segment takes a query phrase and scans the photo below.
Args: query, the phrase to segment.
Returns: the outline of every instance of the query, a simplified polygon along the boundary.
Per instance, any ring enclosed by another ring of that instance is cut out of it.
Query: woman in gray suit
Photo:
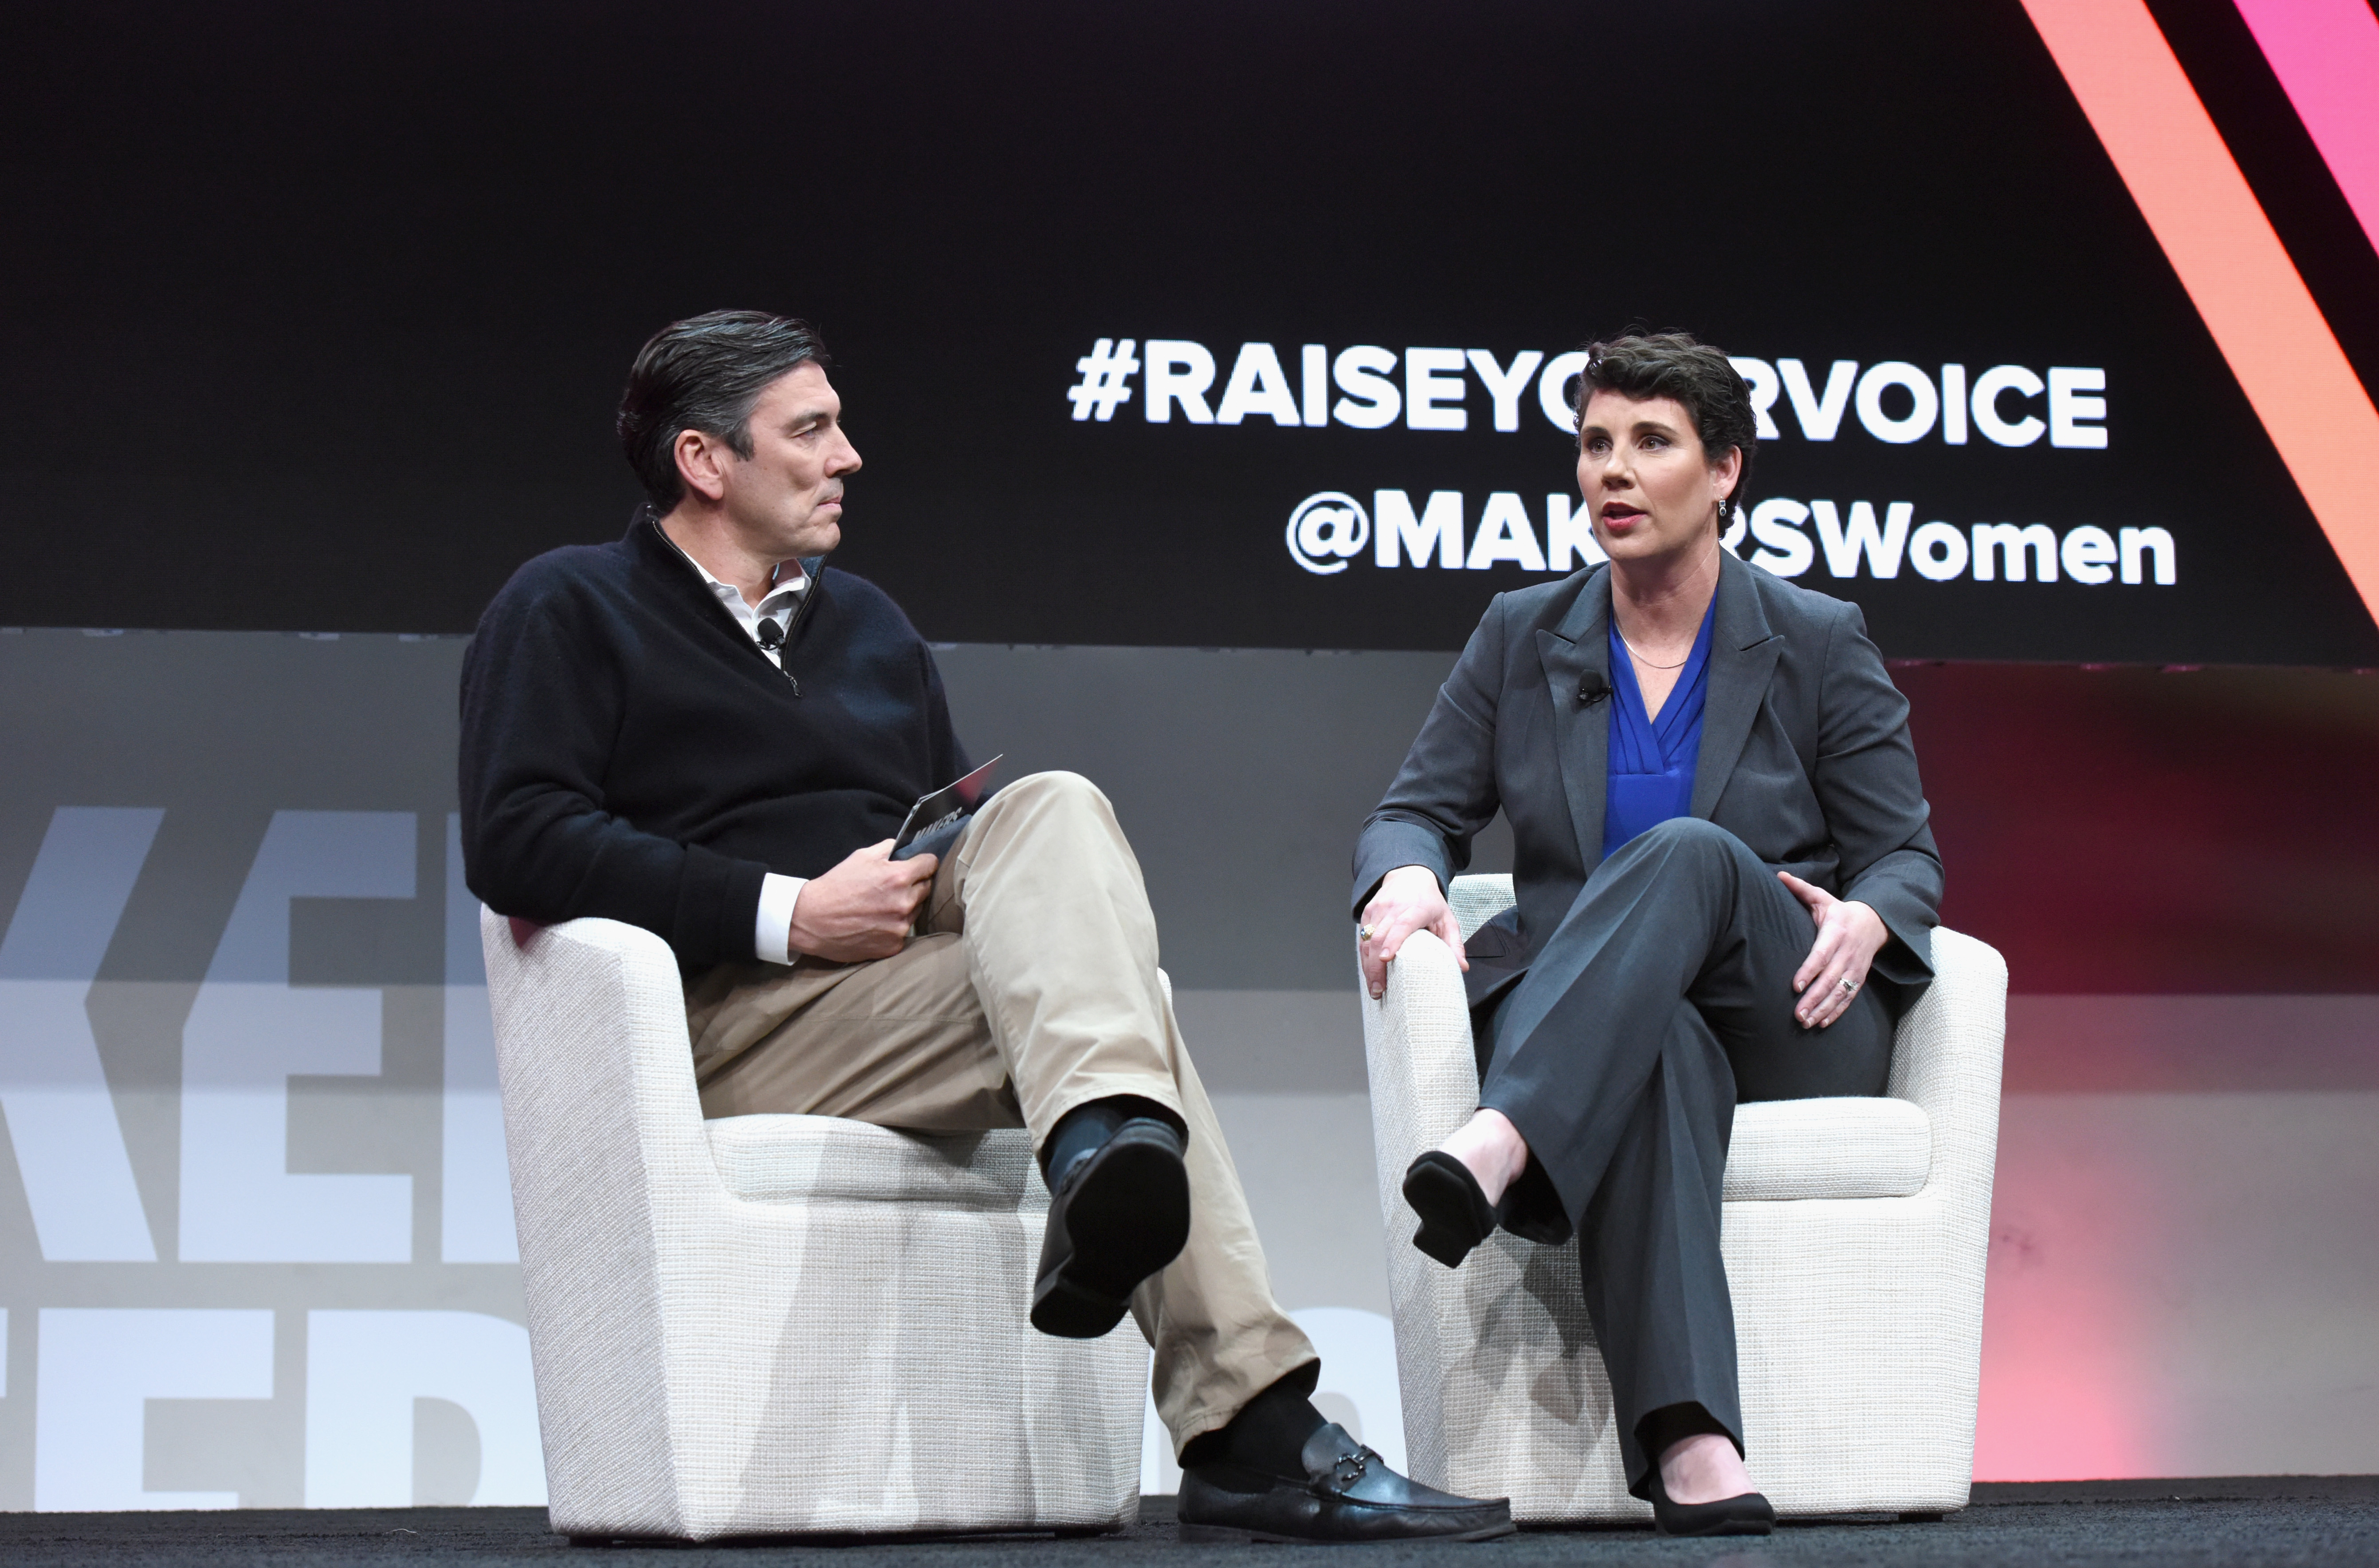
[[[1668,1533],[1765,1533],[1774,1515],[1745,1470],[1733,1314],[1720,1248],[1721,1182],[1736,1102],[1882,1092],[1897,1019],[1926,985],[1942,876],[1900,696],[1854,606],[1803,589],[1735,559],[1720,539],[1750,473],[1757,432],[1747,388],[1721,353],[1680,333],[1591,344],[1580,385],[1578,487],[1609,565],[1494,599],[1357,847],[1355,884],[1364,971],[1374,997],[1407,935],[1428,929],[1463,955],[1482,1077],[1479,1113],[1409,1169],[1403,1191],[1420,1220],[1414,1245],[1451,1267],[1498,1226],[1547,1244],[1579,1236],[1588,1308],[1611,1376],[1629,1483]],[[1516,836],[1516,907],[1461,943],[1443,890],[1499,808]]]

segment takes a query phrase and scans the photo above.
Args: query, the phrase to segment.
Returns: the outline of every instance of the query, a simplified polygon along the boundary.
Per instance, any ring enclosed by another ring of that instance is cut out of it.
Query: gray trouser
[[[1599,866],[1519,983],[1495,1011],[1479,1103],[1508,1116],[1528,1142],[1533,1160],[1514,1201],[1538,1195],[1578,1233],[1587,1304],[1611,1379],[1629,1485],[1641,1496],[1649,1465],[1637,1427],[1651,1413],[1696,1404],[1743,1446],[1734,1328],[1720,1244],[1721,1178],[1737,1101],[1880,1094],[1887,1081],[1895,1019],[1870,986],[1830,1028],[1808,1031],[1795,1020],[1791,980],[1815,941],[1808,911],[1743,842],[1709,822],[1685,817],[1660,824],[1623,846]]]

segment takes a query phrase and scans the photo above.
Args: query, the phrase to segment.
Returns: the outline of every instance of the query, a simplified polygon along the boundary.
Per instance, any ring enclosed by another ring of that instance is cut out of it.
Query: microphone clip
[[[783,665],[781,650],[785,645],[785,632],[774,619],[762,619],[755,629],[757,645],[776,663],[791,686],[793,696],[801,696],[800,683],[791,669]]]

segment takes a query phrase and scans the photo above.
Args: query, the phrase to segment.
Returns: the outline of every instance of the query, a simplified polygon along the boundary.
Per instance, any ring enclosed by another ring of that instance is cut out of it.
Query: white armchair
[[[1130,1321],[1095,1343],[1056,1341],[1032,1331],[1025,1314],[1048,1200],[1023,1131],[924,1139],[837,1117],[756,1116],[704,1121],[697,1101],[677,966],[661,938],[635,927],[591,918],[537,931],[483,911],[482,923],[553,1530],[578,1538],[657,1537],[694,1539],[769,1533],[1122,1528],[1136,1518],[1148,1354]]]
[[[1900,1023],[1887,1097],[1753,1104],[1737,1108],[1724,1183],[1723,1249],[1736,1317],[1748,1467],[1783,1516],[1863,1512],[1935,1514],[1964,1506],[1970,1489],[2007,981],[2000,955],[1969,936],[1936,930],[1936,982]],[[1540,1248],[1501,1232],[1451,1272],[1408,1246],[1415,1223],[1399,1191],[1408,1162],[1459,1127],[1476,1108],[1479,1085],[1464,993],[1451,950],[1419,933],[1404,946],[1381,1002],[1363,1001],[1381,1200],[1390,1239],[1390,1282],[1410,1472],[1425,1483],[1472,1495],[1508,1494],[1522,1523],[1648,1521],[1650,1507],[1626,1494],[1609,1383],[1582,1302],[1576,1246]],[[1450,899],[1465,937],[1514,899],[1508,875],[1455,878]]]

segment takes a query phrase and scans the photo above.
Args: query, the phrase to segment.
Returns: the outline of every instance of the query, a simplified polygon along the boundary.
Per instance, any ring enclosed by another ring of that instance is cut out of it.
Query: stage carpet
[[[2148,1565],[2362,1564],[2379,1562],[2379,1477],[1978,1484],[1972,1507],[1938,1522],[1863,1519],[1791,1524],[1769,1538],[1672,1542],[1637,1530],[1530,1531],[1487,1546],[1392,1546],[1365,1552],[1368,1562],[1496,1565],[1679,1563],[1868,1565]],[[791,1558],[857,1567],[915,1562],[939,1568],[1101,1568],[1109,1564],[1211,1561],[1264,1549],[1184,1546],[1177,1540],[1170,1496],[1144,1499],[1141,1523],[1123,1535],[1069,1540],[1045,1537],[734,1542],[694,1547],[651,1544],[578,1548],[547,1532],[543,1510],[443,1508],[401,1510],[0,1514],[0,1562],[138,1568],[265,1562],[344,1565],[575,1563],[626,1568],[634,1563],[749,1563]]]

